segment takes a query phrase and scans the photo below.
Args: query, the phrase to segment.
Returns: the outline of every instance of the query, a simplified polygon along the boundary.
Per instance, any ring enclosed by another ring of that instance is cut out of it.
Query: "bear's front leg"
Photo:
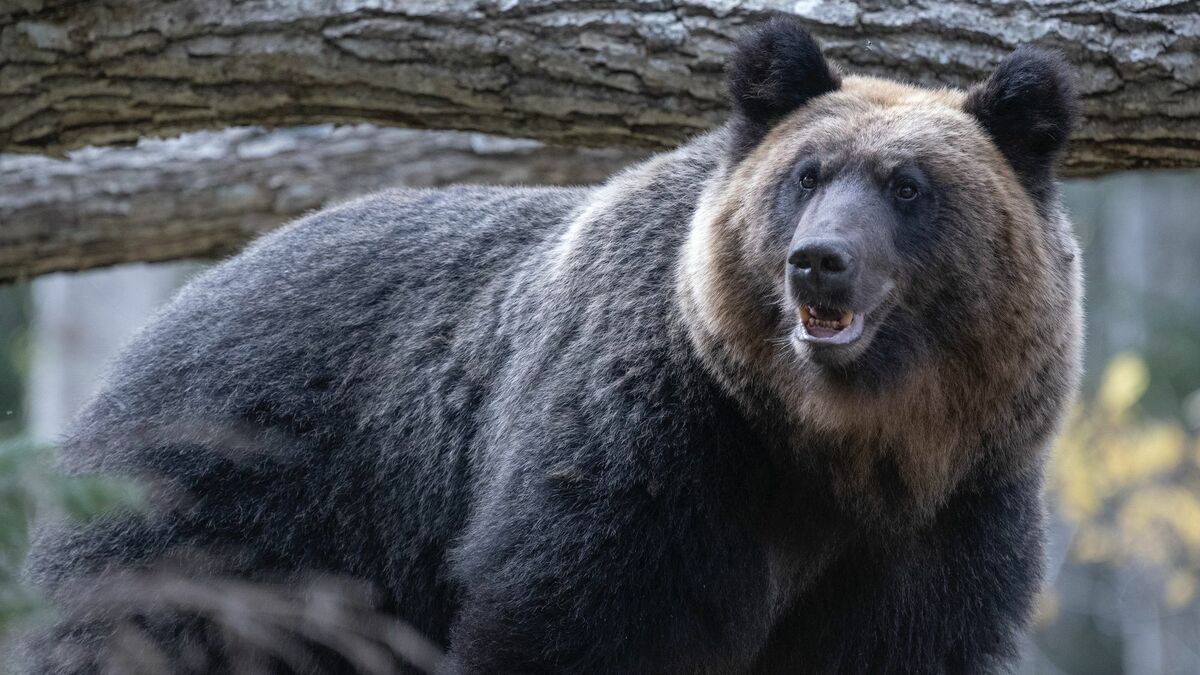
[[[505,498],[486,507],[475,518],[461,548],[454,553],[457,574],[464,587],[463,602],[451,638],[452,671],[458,673],[745,673],[769,634],[767,562],[742,521],[687,487],[616,485],[597,480],[514,480],[505,488]]]
[[[1043,520],[1038,477],[1030,476],[963,489],[951,499],[932,523],[909,533],[883,533],[861,538],[807,590],[776,631],[755,671],[761,673],[852,673],[958,675],[1003,672],[1017,654],[1017,642],[1028,621],[1041,580],[1043,561]]]

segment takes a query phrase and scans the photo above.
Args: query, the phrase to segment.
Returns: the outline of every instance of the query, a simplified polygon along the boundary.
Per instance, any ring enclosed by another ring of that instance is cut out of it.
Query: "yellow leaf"
[[[1142,359],[1133,353],[1126,352],[1117,355],[1111,360],[1105,370],[1097,397],[1098,403],[1110,415],[1121,415],[1136,403],[1144,393],[1148,385],[1149,379],[1148,371]]]
[[[1176,468],[1183,459],[1184,447],[1186,440],[1183,430],[1176,426],[1165,424],[1155,424],[1148,427],[1136,437],[1130,449],[1130,457],[1132,461],[1131,472],[1135,479],[1143,480],[1166,473]]]

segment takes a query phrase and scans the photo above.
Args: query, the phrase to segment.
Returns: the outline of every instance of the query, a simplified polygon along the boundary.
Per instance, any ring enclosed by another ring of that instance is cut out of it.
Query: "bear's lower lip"
[[[851,343],[862,335],[864,324],[863,313],[818,306],[800,305],[800,324],[797,336],[808,343],[824,345],[842,345]]]

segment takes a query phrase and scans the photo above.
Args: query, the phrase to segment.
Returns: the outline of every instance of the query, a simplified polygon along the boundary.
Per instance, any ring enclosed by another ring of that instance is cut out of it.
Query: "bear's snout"
[[[788,259],[788,268],[793,290],[801,301],[839,300],[830,304],[845,304],[852,294],[854,279],[856,275],[856,258],[847,242],[835,239],[806,239],[795,243]]]

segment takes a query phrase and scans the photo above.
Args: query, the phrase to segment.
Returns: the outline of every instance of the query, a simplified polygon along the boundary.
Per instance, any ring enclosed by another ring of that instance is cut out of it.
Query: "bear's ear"
[[[732,152],[736,161],[748,154],[776,123],[814,97],[836,90],[840,87],[840,77],[824,58],[819,45],[800,24],[794,16],[778,16],[754,29],[740,40],[728,70],[728,89],[733,109],[732,126]]]
[[[1053,192],[1055,169],[1078,119],[1078,98],[1070,68],[1060,54],[1025,46],[1015,51],[1004,60],[987,80],[970,89],[964,108],[979,121],[1008,161],[1027,191],[1039,205]]]

